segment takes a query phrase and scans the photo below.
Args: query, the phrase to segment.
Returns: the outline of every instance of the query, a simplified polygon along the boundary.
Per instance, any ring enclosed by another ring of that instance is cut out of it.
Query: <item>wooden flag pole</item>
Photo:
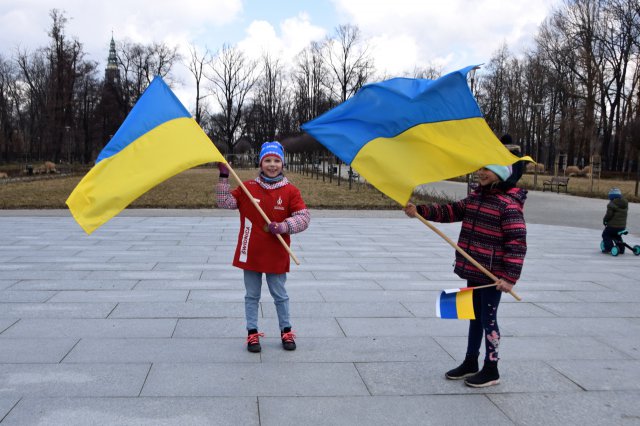
[[[416,213],[416,218],[417,218],[446,241],[459,253],[463,256],[476,267],[486,275],[490,278],[495,281],[500,280],[497,277],[471,257],[468,253],[463,250],[453,241],[423,217]],[[521,301],[521,297],[511,290],[509,292],[516,300]],[[482,288],[496,285],[498,284],[490,284],[490,285],[478,287],[473,288]]]
[[[266,221],[267,225],[271,223],[271,221],[255,200],[242,181],[230,165],[227,162],[226,165],[232,175],[249,199],[254,206],[258,211],[265,221]],[[299,261],[290,248],[284,240],[281,235],[275,233],[275,235],[286,250],[290,256],[297,265],[301,265]]]

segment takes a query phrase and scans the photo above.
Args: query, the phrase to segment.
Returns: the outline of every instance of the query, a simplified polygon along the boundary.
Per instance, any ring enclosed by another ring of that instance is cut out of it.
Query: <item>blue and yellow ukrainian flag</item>
[[[509,152],[496,137],[487,125],[467,84],[466,75],[472,66],[444,76],[436,80],[397,78],[364,86],[350,99],[311,121],[304,124],[302,128],[382,192],[402,205],[406,205],[415,187],[419,185],[459,176],[470,173],[488,164],[510,165],[520,159]]]
[[[120,128],[99,155],[94,166],[76,187],[66,201],[73,216],[80,226],[89,234],[116,215],[137,198],[161,182],[185,170],[207,162],[225,162],[224,158],[204,132],[161,78],[157,75],[145,91],[124,121]]]
[[[441,292],[436,302],[436,313],[437,317],[445,319],[475,319],[475,314],[473,304],[473,292],[472,288],[466,288],[464,289],[459,289],[445,290]]]

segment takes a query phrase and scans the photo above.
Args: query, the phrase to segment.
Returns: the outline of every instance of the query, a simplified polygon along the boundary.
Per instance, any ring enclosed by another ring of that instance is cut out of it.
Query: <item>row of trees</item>
[[[18,51],[9,56],[0,55],[0,162],[46,160],[91,163],[156,74],[175,85],[175,66],[183,65],[188,68],[195,84],[194,117],[222,150],[227,153],[254,150],[264,140],[284,139],[292,150],[318,149],[310,138],[301,136],[299,126],[352,96],[364,83],[389,77],[377,72],[366,41],[357,27],[350,25],[339,26],[332,35],[320,42],[314,42],[298,54],[293,68],[267,54],[257,60],[250,59],[237,46],[225,45],[216,51],[191,45],[188,57],[180,57],[177,48],[158,43],[146,45],[129,42],[115,44],[116,58],[112,67],[118,73],[102,77],[95,61],[87,58],[81,43],[65,34],[66,16],[53,9],[48,45],[32,52]],[[498,135],[509,132],[524,154],[530,154],[552,170],[555,164],[584,166],[599,157],[604,171],[637,171],[640,148],[640,8],[639,0],[566,0],[539,28],[534,45],[527,53],[516,55],[505,44],[470,80],[471,87],[489,124]],[[406,72],[408,77],[435,78],[442,72],[436,66]]]
[[[494,55],[478,77],[477,97],[489,124],[498,133],[509,132],[526,153],[531,154],[550,169],[560,159],[561,163],[583,167],[591,162],[607,171],[629,171],[638,169],[640,145],[640,4],[637,0],[570,0],[544,21],[537,34],[535,46],[521,58],[512,55],[506,45]]]

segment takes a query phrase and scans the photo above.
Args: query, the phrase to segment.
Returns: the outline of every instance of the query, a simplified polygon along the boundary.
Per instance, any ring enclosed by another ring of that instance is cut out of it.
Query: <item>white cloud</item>
[[[288,18],[282,21],[279,25],[279,33],[273,25],[266,21],[253,21],[249,26],[246,32],[247,36],[238,43],[238,47],[248,54],[247,55],[255,59],[259,58],[264,53],[268,53],[275,57],[281,58],[285,64],[292,64],[293,60],[298,53],[309,45],[310,41],[320,40],[324,37],[326,33],[324,29],[320,27],[312,25],[307,14],[303,13],[296,16]]]
[[[538,26],[550,12],[551,6],[559,4],[562,0],[546,0],[534,2],[521,0],[504,1],[500,0],[449,0],[437,3],[411,0],[396,0],[392,2],[377,0],[333,0],[344,21],[357,25],[362,31],[364,36],[379,45],[374,51],[376,65],[381,70],[397,70],[397,64],[405,63],[409,71],[415,66],[425,66],[431,64],[442,64],[445,72],[468,65],[487,62],[495,51],[505,42],[515,51],[523,49],[532,39]],[[400,52],[405,53],[409,59],[403,61],[400,57]],[[388,46],[395,42],[397,47],[396,51]]]
[[[145,43],[189,38],[206,31],[210,27],[219,26],[234,21],[242,10],[241,0],[182,0],[178,1],[122,0],[89,3],[83,0],[2,0],[0,6],[0,45],[12,47],[19,44],[32,49],[47,44],[46,30],[51,26],[49,11],[54,8],[64,12],[68,20],[65,33],[70,36],[76,36],[85,45],[85,49],[90,53],[100,52],[101,56],[92,59],[103,60],[112,29],[118,39],[128,38],[137,42]]]

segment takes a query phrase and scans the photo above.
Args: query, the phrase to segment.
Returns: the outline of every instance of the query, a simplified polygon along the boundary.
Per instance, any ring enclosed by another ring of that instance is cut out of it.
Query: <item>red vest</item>
[[[289,255],[276,236],[269,232],[265,220],[251,202],[242,189],[238,187],[231,192],[236,200],[240,214],[240,227],[233,265],[242,269],[266,273],[284,273],[289,272],[290,261]],[[306,209],[299,190],[290,183],[280,188],[266,190],[254,180],[243,182],[258,204],[271,221],[282,222],[294,212]],[[281,234],[287,244],[291,244],[289,234]]]

